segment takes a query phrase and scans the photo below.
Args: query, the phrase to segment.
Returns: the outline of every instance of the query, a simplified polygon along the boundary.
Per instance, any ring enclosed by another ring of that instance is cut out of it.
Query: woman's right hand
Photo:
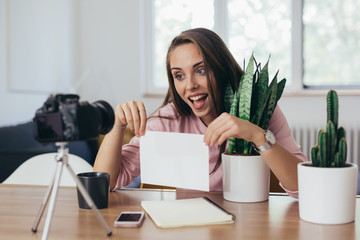
[[[116,106],[115,113],[115,125],[119,126],[120,127],[124,127],[127,125],[134,134],[138,137],[143,136],[145,133],[147,118],[146,110],[143,102],[141,101],[135,102],[137,101],[130,101]]]

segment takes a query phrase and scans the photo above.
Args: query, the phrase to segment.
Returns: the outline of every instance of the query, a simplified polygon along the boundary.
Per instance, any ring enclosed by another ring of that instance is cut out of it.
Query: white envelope
[[[141,179],[142,183],[151,184],[206,191],[209,191],[209,150],[203,141],[203,135],[195,134],[164,132],[147,131],[145,135],[140,138],[140,153]]]

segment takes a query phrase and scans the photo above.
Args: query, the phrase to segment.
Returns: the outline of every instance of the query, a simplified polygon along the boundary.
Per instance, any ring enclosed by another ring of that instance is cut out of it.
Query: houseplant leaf
[[[252,116],[254,116],[254,117],[251,122],[255,124],[259,124],[259,123],[263,109],[261,106],[264,101],[265,97],[265,94],[268,87],[268,61],[265,65],[263,69],[261,69],[258,80],[255,84],[254,87],[253,95],[252,100],[253,104],[252,109]]]
[[[278,85],[277,80],[278,71],[269,86],[269,76],[268,71],[269,59],[262,70],[261,68],[261,64],[256,62],[256,60],[253,55],[251,55],[245,71],[241,77],[237,91],[237,95],[233,93],[232,87],[228,84],[225,91],[224,102],[226,111],[229,111],[231,115],[238,117],[244,120],[249,121],[259,126],[264,129],[266,129],[269,121],[273,113],[277,103],[281,96],[285,87],[286,79],[283,79]],[[228,153],[231,154],[258,155],[251,144],[242,139],[229,138],[229,144]],[[238,112],[230,109],[234,107],[230,103],[230,99],[232,99],[232,103],[238,103]],[[236,96],[239,99],[235,99]]]
[[[239,117],[244,120],[249,121],[250,119],[251,102],[252,98],[253,83],[254,69],[254,58],[252,54],[249,61],[240,83],[238,92],[240,93],[239,106]],[[241,139],[240,141],[239,139],[239,147],[243,147],[243,153],[248,155],[249,151],[249,145],[245,140]]]
[[[226,112],[230,113],[230,110],[234,95],[233,90],[230,84],[231,83],[228,83],[225,89],[224,102]]]

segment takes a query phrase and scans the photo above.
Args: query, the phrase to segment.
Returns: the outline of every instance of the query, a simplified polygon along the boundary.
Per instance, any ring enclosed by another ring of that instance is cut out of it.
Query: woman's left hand
[[[205,133],[204,139],[204,143],[209,146],[212,146],[216,144],[220,145],[224,142],[231,137],[240,138],[245,140],[249,142],[255,142],[253,143],[259,142],[263,141],[264,137],[263,133],[264,131],[258,126],[250,122],[231,115],[227,113],[223,113],[210,123]]]

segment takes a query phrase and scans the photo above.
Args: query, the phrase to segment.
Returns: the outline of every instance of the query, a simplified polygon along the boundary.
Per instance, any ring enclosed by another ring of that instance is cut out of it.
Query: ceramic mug
[[[84,186],[86,190],[92,199],[95,205],[98,209],[107,208],[108,206],[109,187],[110,181],[110,174],[103,172],[87,172],[83,173],[76,174]],[[78,187],[77,190],[79,208],[86,209],[91,209],[82,195]]]

